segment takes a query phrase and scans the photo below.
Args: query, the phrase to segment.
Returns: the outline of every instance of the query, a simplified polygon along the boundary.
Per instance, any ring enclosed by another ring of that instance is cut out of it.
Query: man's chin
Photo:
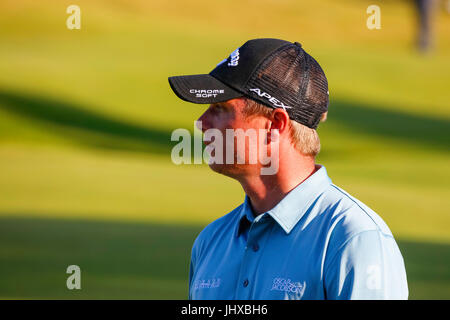
[[[235,179],[249,174],[249,171],[252,171],[253,167],[251,170],[250,165],[239,164],[241,165],[233,164],[223,164],[212,163],[208,164],[212,171]]]
[[[229,169],[231,168],[226,168],[230,166],[231,165],[221,164],[213,163],[209,163],[208,165],[212,171],[222,174],[227,175],[226,173],[231,170]]]

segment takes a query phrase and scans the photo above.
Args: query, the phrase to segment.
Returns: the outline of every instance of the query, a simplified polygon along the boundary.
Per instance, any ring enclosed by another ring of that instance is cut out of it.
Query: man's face
[[[261,166],[259,161],[258,142],[258,138],[261,133],[267,131],[268,119],[260,115],[250,116],[244,115],[245,101],[242,97],[224,102],[212,104],[209,107],[198,120],[202,122],[201,123],[203,134],[209,129],[217,129],[223,138],[223,143],[221,151],[223,160],[222,163],[210,163],[209,165],[212,170],[234,178],[244,175],[259,173]],[[213,156],[219,156],[220,150],[215,149],[211,154]],[[239,140],[238,135],[245,132],[249,133],[246,138],[243,134]],[[256,157],[257,161],[251,161],[251,156]],[[215,142],[213,137],[210,142],[204,142],[207,144]],[[234,133],[238,134],[230,138],[230,133]],[[235,146],[230,148],[230,144]]]

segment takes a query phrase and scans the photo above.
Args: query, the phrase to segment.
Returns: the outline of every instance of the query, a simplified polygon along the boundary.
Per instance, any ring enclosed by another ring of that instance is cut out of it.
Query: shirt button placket
[[[245,248],[246,252],[244,256],[243,264],[241,266],[240,275],[242,287],[240,288],[248,288],[250,283],[248,278],[244,276],[254,272],[254,262],[252,257],[252,253],[248,250],[255,252],[259,251],[260,247],[258,243],[255,241],[259,234],[261,233],[257,230],[261,228],[261,224],[257,222],[253,222],[249,229],[247,241],[248,244]],[[247,299],[252,297],[247,296],[250,292],[242,292],[243,296],[239,295],[239,299]]]

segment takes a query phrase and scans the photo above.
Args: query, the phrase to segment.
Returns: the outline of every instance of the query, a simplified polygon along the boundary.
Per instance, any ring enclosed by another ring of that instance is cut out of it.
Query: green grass
[[[1,273],[9,275],[1,280],[0,297],[15,297],[49,299],[114,299],[123,298],[146,299],[185,299],[187,295],[186,269],[189,265],[190,247],[200,228],[181,225],[134,224],[123,223],[92,222],[73,220],[2,218],[0,225],[0,257]],[[66,270],[68,266],[74,264],[81,267],[81,290],[68,290],[66,286],[67,275]]]
[[[318,128],[323,147],[317,162],[325,165],[333,181],[370,206],[383,217],[399,241],[407,266],[411,298],[449,298],[450,190],[450,110],[447,105],[450,100],[450,29],[449,16],[440,11],[436,18],[436,49],[427,57],[414,52],[414,12],[408,1],[392,1],[382,4],[382,30],[370,31],[365,27],[365,9],[373,2],[360,0],[303,2],[295,1],[231,1],[225,5],[206,0],[192,1],[76,1],[82,11],[82,30],[68,31],[65,26],[67,1],[6,0],[0,4],[0,296],[6,298],[184,298],[186,293],[187,263],[192,242],[201,227],[237,206],[243,199],[242,189],[235,181],[212,173],[205,165],[177,166],[170,161],[171,131],[181,127],[193,131],[193,122],[204,110],[203,106],[191,105],[177,99],[168,86],[167,77],[171,75],[209,72],[216,64],[247,39],[257,37],[277,37],[300,42],[321,64],[328,77],[331,97],[329,119]],[[83,271],[83,291],[74,293],[65,289],[65,268],[70,264],[79,264]]]

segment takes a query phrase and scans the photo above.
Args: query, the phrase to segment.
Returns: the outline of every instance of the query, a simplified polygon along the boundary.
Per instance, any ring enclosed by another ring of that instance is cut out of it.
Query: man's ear
[[[286,111],[280,108],[275,108],[277,109],[274,109],[271,115],[271,125],[270,130],[275,129],[277,129],[280,135],[284,133],[289,127],[290,118]]]

